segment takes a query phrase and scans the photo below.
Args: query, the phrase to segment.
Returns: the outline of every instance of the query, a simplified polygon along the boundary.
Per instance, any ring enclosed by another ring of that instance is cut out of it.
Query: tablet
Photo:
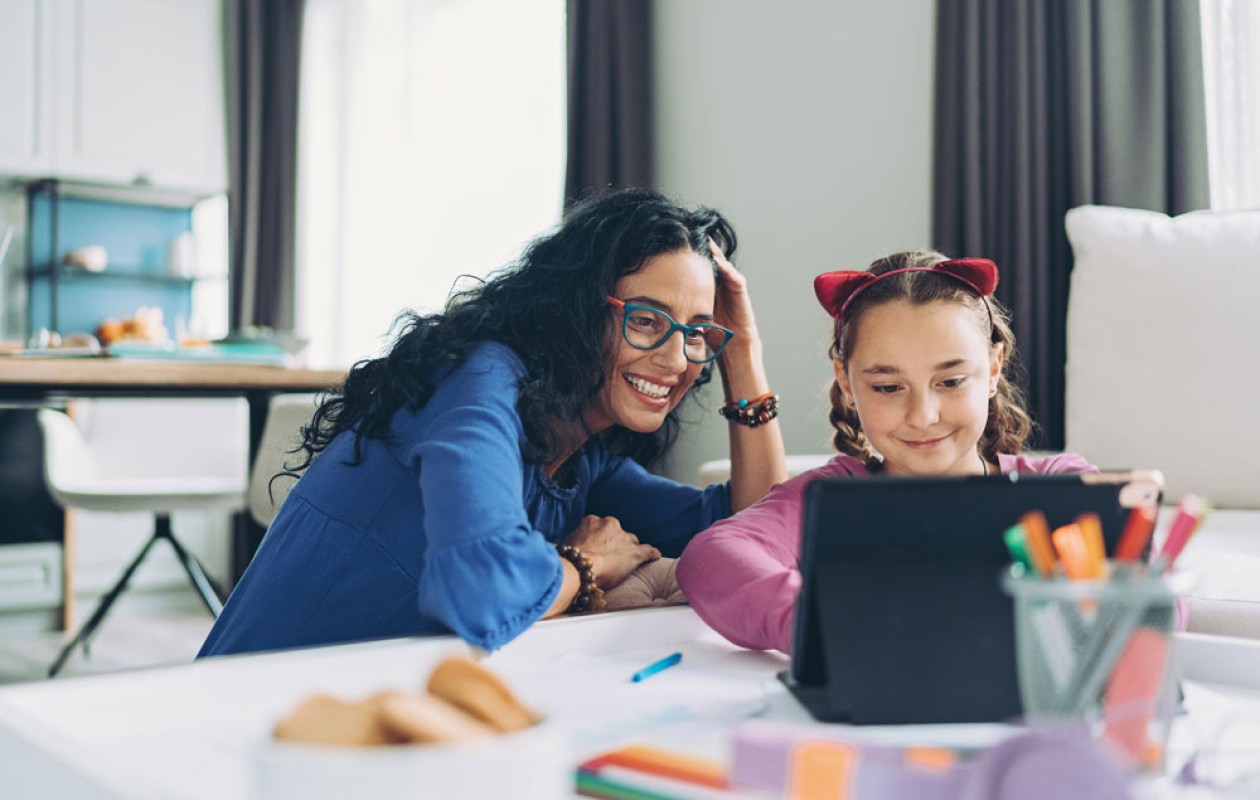
[[[1156,472],[1123,472],[1088,475],[1036,475],[819,478],[806,488],[800,568],[804,584],[797,600],[791,668],[781,677],[800,701],[820,720],[867,724],[999,722],[1021,715],[1016,671],[1013,602],[1000,587],[1000,577],[1011,561],[1002,536],[1026,511],[1042,510],[1053,529],[1089,511],[1099,515],[1110,553],[1133,506],[1159,502],[1162,480]]]

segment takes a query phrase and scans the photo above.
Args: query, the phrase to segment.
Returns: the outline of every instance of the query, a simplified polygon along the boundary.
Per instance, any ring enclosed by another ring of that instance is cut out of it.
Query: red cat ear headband
[[[995,263],[988,259],[962,258],[944,261],[928,267],[909,267],[893,270],[877,275],[864,271],[836,271],[824,273],[814,279],[814,291],[821,305],[837,322],[841,321],[846,310],[856,297],[874,283],[890,276],[907,272],[932,272],[942,274],[961,282],[982,298],[990,297],[998,283],[998,271]],[[986,302],[990,315],[992,323],[992,310]]]

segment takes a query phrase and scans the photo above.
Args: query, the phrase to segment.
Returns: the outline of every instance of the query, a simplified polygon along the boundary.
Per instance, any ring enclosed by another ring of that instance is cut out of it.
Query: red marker
[[[1119,562],[1133,562],[1140,558],[1150,539],[1156,523],[1156,513],[1154,509],[1148,506],[1138,506],[1131,511],[1116,548],[1114,555],[1115,560]]]

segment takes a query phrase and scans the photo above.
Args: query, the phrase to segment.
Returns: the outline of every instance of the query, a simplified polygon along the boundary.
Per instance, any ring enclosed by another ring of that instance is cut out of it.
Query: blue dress
[[[576,456],[576,481],[562,488],[520,455],[525,432],[516,408],[519,381],[526,375],[522,360],[508,347],[487,341],[473,350],[464,363],[443,379],[428,404],[417,413],[401,409],[392,420],[390,442],[364,438],[361,463],[351,466],[353,435],[339,434],[293,487],[273,521],[257,553],[208,636],[198,657],[409,635],[452,632],[481,648],[496,649],[520,634],[549,609],[560,590],[562,569],[553,545],[564,540],[587,514],[616,517],[625,529],[669,556],[678,556],[693,535],[730,514],[729,485],[694,488],[651,474],[633,461],[612,455],[599,441],[590,441]]]

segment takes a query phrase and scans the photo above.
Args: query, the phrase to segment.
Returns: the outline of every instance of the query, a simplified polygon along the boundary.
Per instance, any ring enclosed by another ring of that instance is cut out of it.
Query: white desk
[[[181,666],[19,685],[0,689],[0,795],[6,800],[25,798],[246,798],[251,790],[253,758],[275,721],[304,697],[319,690],[352,699],[380,690],[419,688],[438,658],[469,649],[456,639],[441,637],[380,642],[261,655],[218,658]],[[590,729],[580,737],[596,751],[640,730],[689,718],[732,720],[768,708],[778,719],[809,719],[774,676],[787,665],[785,657],[736,649],[707,629],[688,607],[674,607],[551,621],[536,626],[487,661],[530,703],[562,722]],[[633,671],[676,649],[684,653],[683,663],[637,685],[626,680]]]
[[[353,699],[379,690],[419,688],[437,659],[468,648],[453,637],[437,637],[215,659],[180,666],[11,686],[0,690],[0,796],[5,800],[32,798],[249,798],[252,787],[254,759],[275,720],[309,694],[322,691]],[[575,759],[637,737],[702,755],[723,756],[730,722],[751,715],[805,722],[810,718],[774,677],[788,665],[785,656],[737,649],[709,630],[687,606],[548,621],[538,625],[488,660],[529,703],[565,725],[582,745],[574,750]],[[641,683],[628,683],[631,672],[675,649],[684,653],[683,663]],[[1218,659],[1212,650],[1201,647],[1193,672]],[[1211,793],[1160,791],[1158,797],[1211,797]],[[913,739],[915,728],[899,728],[899,735]]]

